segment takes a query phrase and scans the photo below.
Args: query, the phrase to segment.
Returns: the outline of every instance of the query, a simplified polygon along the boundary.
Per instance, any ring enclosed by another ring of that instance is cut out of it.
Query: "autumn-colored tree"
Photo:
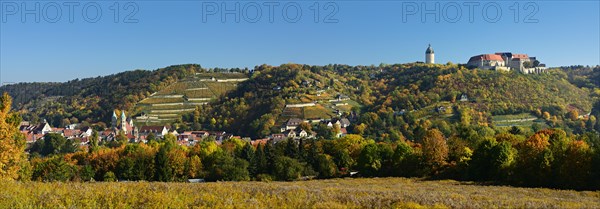
[[[579,116],[579,114],[577,110],[572,110],[568,112],[567,115],[568,118],[573,121],[577,120]]]
[[[173,173],[172,174],[172,179],[168,181],[182,181],[187,180],[187,177],[185,172],[186,170],[185,163],[186,165],[186,154],[185,150],[181,147],[178,146],[173,149],[172,148],[168,154],[168,162],[167,166],[168,166],[172,169],[170,169]]]
[[[460,108],[459,111],[458,111],[461,124],[466,125],[470,124],[472,119],[472,112],[473,112],[470,108],[464,107],[465,108]]]
[[[436,129],[428,130],[423,140],[423,156],[426,164],[432,167],[434,170],[446,164],[446,159],[448,158],[448,154],[449,150],[447,145],[446,140],[442,133]]]
[[[367,127],[367,125],[363,123],[360,124],[355,126],[354,127],[353,129],[354,133],[355,133],[359,135],[363,135]]]
[[[338,139],[333,140],[334,149],[337,150],[348,150],[348,152],[353,159],[357,159],[363,147],[369,144],[374,144],[374,140],[362,138],[364,137],[357,135],[350,134]]]
[[[238,155],[242,150],[244,146],[248,143],[238,138],[231,138],[222,142],[221,148],[225,151],[229,153],[234,155]]]
[[[108,172],[112,172],[113,176],[119,161],[119,153],[122,148],[112,149],[105,148],[89,154],[88,159],[90,165],[96,170],[95,177],[96,180],[104,180],[104,175]]]
[[[300,125],[300,127],[303,131],[304,130],[308,132],[311,132],[312,130],[312,126],[311,124],[306,122],[302,122]]]
[[[19,116],[15,113],[10,111],[12,103],[12,98],[5,92],[0,98],[0,180],[5,179],[17,179],[19,176],[19,170],[24,160],[26,160],[24,154],[25,142],[22,136],[18,131],[21,120]]]
[[[198,178],[203,176],[203,166],[200,158],[196,155],[193,156],[187,159],[186,164],[186,175],[190,178]]]
[[[549,112],[543,112],[543,118],[547,120],[550,120],[551,116]]]
[[[538,132],[522,143],[518,147],[518,155],[515,172],[516,178],[513,179],[518,181],[514,183],[530,186],[541,186],[546,184],[549,180],[553,158],[552,152],[549,148],[550,142],[549,144],[550,136],[554,131],[549,130],[544,130]]]
[[[44,159],[40,159],[39,161],[35,161],[34,164],[33,179],[40,181],[67,181],[71,180],[75,177],[77,170],[76,166],[66,161],[63,156],[54,156]]]

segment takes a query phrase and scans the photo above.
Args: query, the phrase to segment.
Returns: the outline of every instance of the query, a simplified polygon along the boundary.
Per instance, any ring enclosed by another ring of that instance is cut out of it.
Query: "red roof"
[[[66,130],[63,130],[63,135],[66,137],[70,137],[75,136],[80,134],[80,130],[75,130],[77,129],[72,130],[68,129],[64,129]]]
[[[480,55],[474,56],[470,58],[469,62],[475,61],[479,61],[483,60],[488,61],[504,61],[500,55],[494,54],[484,54]]]
[[[166,127],[168,129],[167,127],[163,126],[142,126],[139,131],[139,132],[146,133],[154,132],[155,133],[159,133],[163,131]]]

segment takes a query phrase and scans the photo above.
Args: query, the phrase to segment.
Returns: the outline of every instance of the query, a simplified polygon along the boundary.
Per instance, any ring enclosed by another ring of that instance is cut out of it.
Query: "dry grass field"
[[[192,184],[186,183],[123,182],[119,183],[76,183],[0,182],[0,208],[276,208],[280,209],[287,208],[600,208],[600,192],[586,191],[582,192],[561,190],[477,185],[466,182],[448,181],[424,181],[416,179],[396,178],[374,178],[372,179],[341,179],[292,182],[225,182]]]

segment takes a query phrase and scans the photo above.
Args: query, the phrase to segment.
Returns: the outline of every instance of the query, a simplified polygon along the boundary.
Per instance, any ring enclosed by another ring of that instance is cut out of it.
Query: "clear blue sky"
[[[197,63],[205,67],[253,67],[264,63],[274,65],[290,62],[315,65],[334,63],[354,65],[377,65],[381,63],[400,63],[423,61],[426,47],[430,42],[435,50],[437,63],[464,63],[473,55],[503,51],[530,54],[550,66],[579,65],[600,65],[600,1],[535,1],[530,6],[521,1],[480,2],[470,14],[469,6],[461,1],[427,1],[424,5],[416,1],[334,1],[333,5],[319,0],[319,23],[314,23],[314,1],[285,1],[274,7],[273,23],[269,21],[270,11],[266,1],[131,1],[135,4],[126,5],[127,1],[119,1],[119,15],[117,23],[114,22],[115,7],[111,7],[116,1],[97,1],[99,5],[86,5],[86,1],[74,7],[71,24],[69,6],[60,1],[14,1],[0,0],[0,82],[60,81],[111,74],[134,69],[154,69],[176,64]],[[234,8],[236,3],[240,3],[240,22],[236,23],[234,15],[228,14],[224,23],[221,19],[221,11]],[[438,2],[440,9],[432,12],[440,15],[440,21],[436,23],[435,14],[426,14],[425,22],[421,18],[421,11],[434,8]],[[138,23],[126,23],[123,18],[137,8],[134,18]],[[292,23],[297,11],[295,6],[299,6],[303,13],[296,23]],[[337,13],[326,24],[323,20],[336,8]],[[36,23],[36,14],[21,13],[25,8],[40,16],[40,22]],[[515,2],[518,2],[519,18],[515,23]],[[96,10],[100,10],[103,14],[93,23]],[[36,2],[40,4],[39,11],[34,11]],[[257,21],[257,6],[261,7]],[[497,16],[497,5],[502,14]],[[291,21],[283,17],[284,12]],[[87,16],[82,15],[87,10]]]

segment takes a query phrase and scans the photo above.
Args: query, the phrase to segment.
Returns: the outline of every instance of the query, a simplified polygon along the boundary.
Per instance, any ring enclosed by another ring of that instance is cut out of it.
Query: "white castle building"
[[[525,74],[536,73],[542,73],[547,71],[546,66],[538,61],[535,57],[530,57],[526,54],[515,54],[508,52],[499,52],[494,54],[484,54],[471,57],[468,62],[466,66],[473,67],[482,69],[501,70],[506,71],[515,70]]]

